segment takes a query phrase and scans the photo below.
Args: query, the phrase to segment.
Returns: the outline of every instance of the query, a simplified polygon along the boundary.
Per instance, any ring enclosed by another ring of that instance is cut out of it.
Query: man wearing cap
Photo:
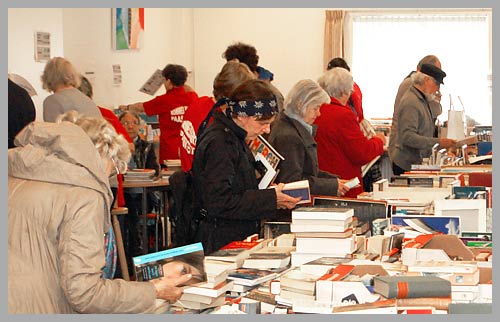
[[[423,64],[420,71],[416,72],[410,76],[414,84],[406,92],[401,99],[396,116],[398,121],[397,132],[397,138],[394,148],[395,149],[391,159],[393,163],[393,171],[396,176],[410,170],[412,164],[421,164],[423,158],[429,156],[433,145],[439,143],[440,148],[448,148],[453,146],[457,142],[451,139],[434,137],[434,120],[431,108],[429,103],[434,100],[446,74],[440,68],[430,64]]]
[[[411,77],[413,74],[420,71],[423,64],[430,64],[442,69],[440,61],[437,56],[433,55],[426,55],[417,63],[416,71],[412,71],[401,83],[398,89],[394,104],[394,108],[392,120],[392,126],[389,139],[388,152],[389,157],[392,162],[395,149],[396,143],[399,143],[397,134],[398,124],[397,114],[399,110],[400,103],[403,96],[413,84]],[[442,107],[440,103],[441,96],[439,94],[434,101],[429,102],[431,109],[433,119],[434,123],[442,112]],[[434,136],[437,137],[437,127],[435,127]]]

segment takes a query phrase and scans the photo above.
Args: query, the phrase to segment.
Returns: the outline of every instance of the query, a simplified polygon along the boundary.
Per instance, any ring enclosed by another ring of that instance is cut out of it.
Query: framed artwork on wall
[[[144,27],[144,8],[112,8],[112,48],[116,50],[139,49],[143,47]]]

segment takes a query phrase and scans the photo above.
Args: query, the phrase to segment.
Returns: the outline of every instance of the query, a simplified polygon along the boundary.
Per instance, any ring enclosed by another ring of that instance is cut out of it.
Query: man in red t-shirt
[[[164,160],[171,159],[179,159],[179,149],[181,145],[180,133],[180,129],[185,110],[198,95],[192,88],[185,84],[187,77],[187,72],[186,68],[180,65],[169,64],[163,69],[162,74],[165,78],[164,83],[166,93],[146,102],[119,106],[122,111],[129,110],[136,113],[145,113],[150,116],[153,115],[158,115],[160,132],[160,164],[164,166]]]

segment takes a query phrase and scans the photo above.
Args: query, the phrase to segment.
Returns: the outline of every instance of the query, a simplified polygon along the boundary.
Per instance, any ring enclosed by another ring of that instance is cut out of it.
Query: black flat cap
[[[420,70],[423,73],[434,78],[438,83],[443,84],[444,84],[443,80],[446,75],[446,73],[439,68],[431,64],[423,64]]]

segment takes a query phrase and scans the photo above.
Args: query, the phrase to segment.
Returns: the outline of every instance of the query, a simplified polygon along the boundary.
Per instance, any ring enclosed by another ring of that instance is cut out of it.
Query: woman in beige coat
[[[9,150],[8,159],[9,172],[8,187],[8,313],[137,313],[154,311],[156,298],[174,301],[180,297],[183,288],[177,287],[191,279],[190,274],[180,275],[180,269],[152,282],[129,282],[119,279],[111,280],[101,277],[105,264],[104,233],[110,229],[110,204],[112,196],[108,181],[109,175],[116,170],[123,170],[130,155],[126,141],[103,119],[81,117],[74,112],[70,112],[61,119],[69,121],[58,124],[37,122],[31,123],[17,136],[15,142],[18,147]]]

